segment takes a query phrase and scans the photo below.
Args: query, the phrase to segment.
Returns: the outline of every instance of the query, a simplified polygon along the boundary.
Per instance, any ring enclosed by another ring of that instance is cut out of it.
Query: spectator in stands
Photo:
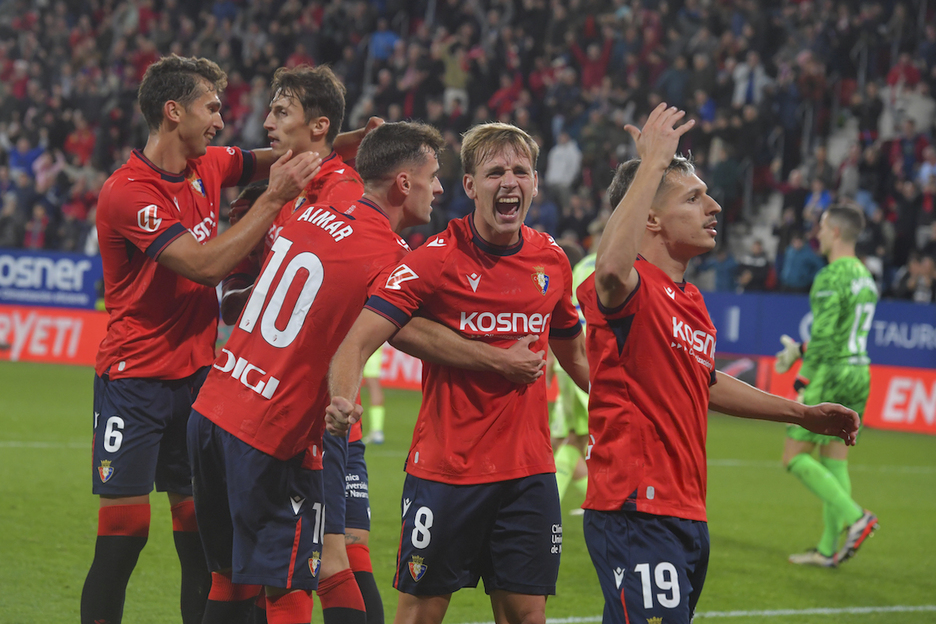
[[[819,144],[814,148],[812,158],[806,163],[805,170],[808,172],[807,179],[810,184],[817,178],[821,179],[825,189],[833,188],[836,174],[836,170],[831,164],[828,159],[827,147],[823,144]]]
[[[786,184],[780,185],[779,189],[782,194],[782,206],[784,212],[789,209],[793,211],[797,225],[801,227],[803,211],[808,197],[810,193],[809,189],[804,186],[804,178],[801,170],[797,168],[790,171]]]
[[[19,136],[16,140],[15,145],[12,144],[10,139],[5,132],[0,132],[0,147],[8,151],[8,163],[11,173],[24,172],[32,178],[34,175],[33,168],[34,162],[46,151],[47,131],[43,131],[43,138],[37,146],[33,147],[29,138],[24,135]]]
[[[916,247],[916,232],[922,201],[919,191],[914,182],[910,180],[898,180],[895,184],[895,192],[893,196],[895,219],[894,223],[896,238],[896,243],[894,253],[894,261],[897,266],[902,266],[907,260],[909,251]]]
[[[739,259],[736,286],[737,292],[760,291],[770,290],[773,279],[771,275],[773,267],[764,249],[763,243],[757,239],[753,239],[750,244],[749,251]]]
[[[25,232],[23,240],[23,248],[38,250],[44,248],[46,243],[46,235],[49,224],[49,219],[46,208],[40,201],[33,205],[32,210],[31,217],[25,224]]]
[[[823,178],[817,176],[812,180],[809,194],[806,199],[806,204],[803,212],[804,220],[813,223],[817,223],[822,214],[831,204],[833,200],[833,194],[827,189]]]
[[[816,273],[824,266],[824,262],[804,240],[802,233],[796,231],[792,236],[789,246],[784,250],[782,266],[779,279],[782,290],[786,292],[796,292],[803,293],[808,292]]]
[[[854,143],[849,148],[849,150],[845,158],[839,166],[836,178],[836,193],[837,197],[842,198],[846,197],[854,199],[859,189],[860,178],[859,167],[861,160],[862,151],[859,143]]]
[[[859,137],[865,147],[877,141],[879,132],[879,122],[884,106],[879,94],[879,88],[876,82],[871,81],[866,84],[864,95],[857,91],[851,96],[851,112],[857,118],[858,124]]]
[[[747,104],[759,105],[763,100],[765,88],[773,82],[760,60],[760,55],[754,50],[748,50],[745,62],[738,64],[735,68],[732,76],[734,84],[734,91],[731,104],[736,108],[740,108]]]
[[[22,221],[17,210],[16,197],[11,193],[7,193],[2,196],[2,207],[0,207],[0,249],[5,248],[15,248],[21,245],[24,233],[24,229]]]
[[[567,132],[561,132],[558,137],[557,143],[548,151],[546,171],[544,181],[548,191],[559,203],[563,208],[567,205],[572,192],[572,187],[579,175],[582,161],[582,154],[577,144]]]
[[[923,151],[929,144],[927,138],[916,130],[916,122],[911,118],[906,118],[901,125],[901,134],[891,142],[889,160],[891,166],[901,166],[903,177],[912,179],[918,163],[923,163]]]
[[[722,245],[715,250],[714,254],[709,254],[702,259],[700,261],[696,268],[696,272],[704,272],[712,270],[715,272],[715,290],[721,292],[733,292],[736,288],[736,276],[738,268],[738,264],[726,246]]]
[[[916,303],[928,304],[936,301],[936,264],[936,260],[931,256],[920,256],[916,251],[909,255],[907,265],[897,275],[893,293],[895,297],[912,301]]]
[[[541,190],[533,199],[525,220],[525,224],[536,229],[552,235],[555,239],[558,235],[559,216],[559,209],[557,205],[549,199],[548,193]]]
[[[922,187],[926,185],[932,178],[936,178],[936,146],[932,145],[928,145],[923,151],[922,156],[922,161],[919,168],[917,176],[917,183]]]

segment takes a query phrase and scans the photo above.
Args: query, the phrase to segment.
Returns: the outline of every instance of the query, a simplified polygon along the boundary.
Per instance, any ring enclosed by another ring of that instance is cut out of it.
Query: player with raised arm
[[[97,356],[94,389],[93,492],[101,497],[94,559],[82,590],[81,621],[86,624],[115,624],[121,621],[127,583],[147,539],[150,521],[149,491],[167,491],[172,513],[174,538],[182,569],[181,610],[185,624],[200,622],[210,581],[198,535],[191,495],[191,475],[185,445],[185,427],[192,402],[214,357],[218,310],[215,286],[262,238],[283,202],[297,194],[316,173],[321,162],[317,155],[287,153],[277,160],[268,150],[249,152],[230,147],[208,147],[213,138],[223,127],[219,95],[227,83],[223,70],[207,59],[170,56],[149,66],[140,85],[139,102],[150,132],[146,145],[110,177],[101,192],[97,214],[97,229],[103,263],[108,327]],[[250,215],[222,235],[216,235],[221,189],[270,175],[269,186]]]
[[[707,409],[731,415],[800,424],[814,431],[837,436],[853,445],[858,426],[858,414],[837,404],[806,406],[761,391],[714,369],[715,332],[700,292],[683,278],[689,260],[715,247],[716,215],[721,209],[686,159],[675,155],[680,137],[693,126],[693,121],[676,126],[685,113],[662,104],[651,112],[642,131],[628,124],[640,158],[620,165],[608,193],[615,207],[598,246],[595,272],[578,290],[578,299],[586,317],[591,386],[589,405],[588,491],[585,502],[584,535],[605,596],[604,623],[644,622],[653,619],[673,624],[689,624],[702,589],[709,559],[709,541],[705,510]]]
[[[486,372],[465,372],[428,360],[423,373],[423,399],[407,460],[402,505],[402,533],[394,584],[400,593],[395,622],[442,622],[453,592],[483,580],[498,623],[543,622],[547,595],[554,594],[561,547],[561,518],[549,437],[545,382],[523,385]],[[587,365],[578,317],[571,302],[571,268],[564,254],[551,238],[522,224],[537,189],[536,160],[539,148],[530,136],[512,125],[491,123],[476,126],[465,135],[461,152],[465,191],[475,204],[475,212],[457,221],[404,259],[371,298],[331,364],[329,387],[333,398],[327,415],[330,430],[341,431],[360,418],[361,408],[353,404],[366,358],[417,314],[439,321],[472,340],[502,348],[530,341],[541,359],[548,341],[560,363],[582,387],[587,387]]]
[[[801,345],[788,336],[783,336],[784,350],[779,353],[775,365],[777,372],[786,372],[801,355],[803,362],[794,385],[803,403],[810,405],[823,401],[839,402],[863,415],[870,391],[870,373],[867,340],[878,297],[874,278],[855,253],[855,243],[864,226],[863,214],[849,207],[832,206],[822,215],[818,235],[821,252],[830,263],[817,274],[810,292],[810,305],[813,316],[810,340],[807,345]],[[783,458],[785,467],[823,501],[824,530],[816,548],[789,557],[791,563],[833,567],[851,558],[862,544],[878,527],[877,517],[852,500],[847,461],[848,447],[835,437],[815,433],[791,424],[787,429]],[[842,548],[838,548],[839,535],[846,526],[847,531]],[[819,461],[811,454],[819,446]]]

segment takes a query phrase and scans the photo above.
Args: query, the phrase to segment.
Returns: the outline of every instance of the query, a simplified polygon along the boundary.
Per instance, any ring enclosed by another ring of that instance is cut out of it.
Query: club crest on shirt
[[[202,179],[196,177],[193,173],[189,180],[189,182],[194,191],[203,197],[206,197],[205,189]]]
[[[543,266],[538,266],[533,268],[535,272],[531,275],[532,280],[539,290],[540,294],[545,295],[547,291],[549,283],[549,276],[544,273],[545,269]]]
[[[106,483],[114,474],[114,469],[111,465],[111,460],[102,460],[101,464],[98,468],[99,475],[101,479],[102,483]]]
[[[313,577],[317,577],[321,564],[320,551],[313,551],[312,556],[308,561],[309,568],[311,573]]]
[[[411,576],[417,583],[423,577],[428,567],[423,562],[424,558],[414,555],[408,565]]]
[[[648,624],[662,624],[662,617],[652,617],[647,620]]]

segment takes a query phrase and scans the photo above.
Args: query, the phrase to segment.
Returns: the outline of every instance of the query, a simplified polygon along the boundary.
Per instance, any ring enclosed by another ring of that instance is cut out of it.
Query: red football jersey
[[[278,459],[287,460],[307,448],[305,467],[321,470],[321,448],[325,410],[330,400],[326,379],[330,361],[366,301],[371,284],[388,265],[395,265],[408,250],[404,240],[392,232],[387,216],[373,203],[363,199],[353,203],[311,205],[296,213],[277,238],[227,344],[211,370],[193,407],[201,414],[246,443]]]
[[[232,147],[208,147],[207,154],[189,162],[183,174],[175,174],[159,169],[138,150],[133,152],[128,162],[111,175],[102,189],[98,203],[96,223],[104,272],[105,306],[110,315],[106,335],[100,346],[95,366],[98,376],[108,372],[111,378],[129,378],[180,379],[213,362],[219,310],[216,289],[198,284],[157,263],[159,256],[167,246],[188,231],[202,244],[217,235],[217,219],[221,187],[247,184],[253,175],[255,162],[252,153]]]
[[[244,258],[226,279],[237,278],[250,283],[259,275],[260,269],[281,229],[301,207],[316,204],[329,204],[336,205],[340,203],[354,202],[364,194],[364,186],[359,174],[351,167],[345,163],[335,151],[323,160],[320,171],[297,198],[285,204],[275,218],[264,239],[264,253],[259,262],[252,257]]]
[[[705,447],[710,386],[715,380],[714,356],[716,331],[710,319],[700,291],[690,283],[675,283],[662,270],[641,258],[634,264],[640,279],[638,287],[620,308],[609,310],[599,303],[593,274],[577,289],[578,300],[585,315],[591,388],[589,406],[588,488],[584,508],[601,510],[635,509],[640,512],[705,521],[706,473]]]
[[[528,333],[541,336],[530,348],[535,351],[546,349],[548,337],[573,338],[582,330],[571,297],[571,270],[566,256],[549,236],[523,226],[520,243],[508,248],[492,246],[481,239],[474,227],[472,215],[451,222],[446,230],[406,257],[368,302],[368,307],[402,327],[414,313],[431,319],[458,331],[462,336],[506,348]],[[530,385],[517,385],[496,374],[451,368],[426,362],[423,367],[423,398],[406,466],[407,472],[419,478],[453,484],[475,484],[499,481],[556,471],[549,436],[545,377]]]

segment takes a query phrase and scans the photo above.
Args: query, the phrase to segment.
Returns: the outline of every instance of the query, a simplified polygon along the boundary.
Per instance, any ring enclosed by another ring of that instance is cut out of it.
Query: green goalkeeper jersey
[[[578,288],[595,270],[597,253],[593,253],[586,256],[575,265],[572,272],[572,301],[578,311],[581,323],[584,325],[584,316],[578,301],[576,292]]]
[[[811,336],[804,355],[800,375],[810,381],[820,367],[850,365],[867,366],[870,361],[867,352],[867,337],[871,327],[878,296],[876,285],[872,276],[860,260],[853,256],[847,256],[836,260],[821,270],[817,275],[810,291],[810,305],[813,316]]]

